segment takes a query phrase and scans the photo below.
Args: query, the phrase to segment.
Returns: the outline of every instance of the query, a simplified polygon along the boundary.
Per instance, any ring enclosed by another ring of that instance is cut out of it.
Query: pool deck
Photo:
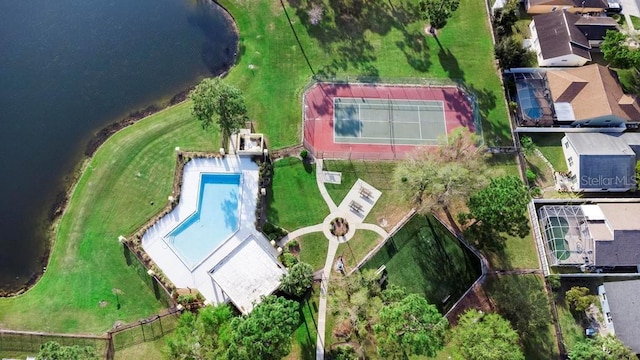
[[[277,253],[266,238],[254,228],[255,212],[258,189],[258,166],[248,158],[229,156],[224,158],[194,159],[185,165],[180,199],[173,211],[162,218],[143,235],[142,242],[143,248],[177,288],[197,288],[207,301],[213,304],[225,303],[230,300],[210,272],[224,261],[228,261],[228,256],[241,246],[261,253],[255,256],[263,257],[267,263],[272,263],[274,271],[268,274],[263,271],[259,274],[253,274],[257,278],[269,283],[265,288],[274,289],[279,285],[279,276],[286,272],[277,261]],[[200,263],[191,268],[181,260],[164,239],[175,227],[197,210],[197,203],[199,195],[201,173],[241,173],[240,192],[239,229],[210,254],[206,255]],[[245,246],[247,241],[254,241],[258,246]],[[248,312],[253,308],[245,304],[244,308]],[[250,269],[252,264],[246,264]],[[240,299],[234,299],[236,303]]]

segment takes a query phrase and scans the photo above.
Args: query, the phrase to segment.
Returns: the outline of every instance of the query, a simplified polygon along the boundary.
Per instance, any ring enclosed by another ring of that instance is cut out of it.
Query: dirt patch
[[[494,305],[487,295],[482,285],[477,283],[473,285],[472,290],[468,293],[447,313],[446,317],[452,326],[457,325],[457,321],[460,315],[461,315],[469,309],[476,309],[485,312],[492,312],[494,309]]]
[[[109,303],[107,301],[103,300],[102,299],[99,303],[99,307],[102,308],[106,308],[104,307],[108,306]]]

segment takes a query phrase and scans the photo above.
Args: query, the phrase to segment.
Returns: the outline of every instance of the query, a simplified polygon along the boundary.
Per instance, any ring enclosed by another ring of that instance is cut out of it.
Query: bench
[[[359,188],[359,191],[361,196],[365,198],[371,198],[373,194],[372,193],[371,191],[363,186]]]
[[[359,203],[353,200],[349,203],[349,207],[355,212],[360,212],[363,210],[363,206]]]

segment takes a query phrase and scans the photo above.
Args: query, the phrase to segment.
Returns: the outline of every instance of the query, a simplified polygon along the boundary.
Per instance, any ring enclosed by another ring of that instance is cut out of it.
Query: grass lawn
[[[304,235],[296,239],[300,245],[299,260],[309,264],[316,270],[322,269],[324,267],[327,255],[329,242],[322,232],[317,232]]]
[[[617,75],[621,85],[625,93],[632,94],[636,94],[640,93],[640,78],[638,70],[632,68],[630,69],[614,69]]]
[[[633,27],[633,28],[637,30],[640,29],[640,17],[634,16],[635,15],[630,15],[631,20]]]
[[[0,327],[53,332],[72,332],[101,333],[111,328],[116,321],[131,322],[157,313],[162,306],[132,267],[127,267],[122,246],[117,243],[117,236],[130,234],[164,206],[171,191],[175,161],[174,147],[179,146],[183,149],[213,150],[219,147],[219,135],[205,132],[195,120],[186,115],[189,105],[185,103],[157,114],[119,132],[102,146],[88,165],[79,181],[66,211],[60,222],[47,272],[34,288],[21,296],[0,299]],[[118,289],[121,308],[117,310],[114,289]],[[107,306],[98,305],[104,300]]]
[[[327,191],[336,204],[339,205],[358,179],[365,181],[382,192],[381,197],[377,200],[376,204],[365,220],[365,222],[379,224],[386,220],[385,230],[390,230],[394,226],[410,211],[411,207],[402,198],[401,190],[395,189],[391,181],[393,172],[398,163],[383,161],[379,162],[361,161],[356,160],[348,161],[325,160],[323,163],[325,171],[334,171],[342,173],[342,179],[341,184],[326,184]]]
[[[549,188],[554,188],[555,182],[552,172],[548,165],[540,157],[535,154],[531,154],[526,157],[526,162],[527,168],[534,172],[536,175],[535,183],[534,185],[542,189]]]
[[[163,349],[166,345],[167,337],[170,335],[166,335],[152,342],[144,342],[116,351],[114,358],[116,360],[123,360],[152,359],[160,360],[163,359],[168,359],[168,357],[164,354]]]
[[[562,304],[557,303],[558,319],[561,329],[563,338],[567,351],[569,352],[577,342],[581,341],[585,339],[584,330],[580,324],[576,320],[567,307],[564,303]]]
[[[556,171],[562,171],[566,172],[568,169],[565,161],[564,154],[562,149],[561,140],[564,134],[560,133],[547,133],[543,134],[526,134],[531,137],[536,146],[545,157],[553,166]]]
[[[274,174],[272,188],[267,197],[267,216],[269,221],[280,226],[289,231],[316,224],[321,223],[329,213],[329,209],[319,192],[316,181],[315,166],[305,165],[299,158],[291,157],[274,162]]]
[[[293,332],[292,351],[285,359],[292,360],[311,360],[316,358],[316,350],[318,309],[318,305],[320,289],[319,284],[314,284],[312,292],[308,293],[307,297],[300,302],[300,316],[302,321],[297,329]]]
[[[352,239],[345,243],[341,243],[338,248],[336,253],[336,257],[342,256],[347,272],[353,269],[373,248],[383,240],[376,232],[367,230],[357,230]]]
[[[520,173],[518,169],[516,154],[494,154],[488,159],[488,163],[491,169],[491,176],[496,177],[504,176],[509,175],[513,176],[520,177]]]
[[[504,248],[499,252],[494,252],[483,250],[483,252],[490,262],[492,267],[495,269],[505,270],[518,269],[537,269],[539,266],[535,244],[531,232],[523,238],[503,234],[506,238]]]
[[[300,98],[304,86],[312,76],[300,49],[304,49],[315,72],[331,75],[371,75],[383,77],[430,77],[460,79],[477,95],[484,128],[487,143],[509,144],[510,134],[504,100],[493,62],[493,51],[483,1],[462,0],[459,8],[437,39],[423,35],[424,22],[406,12],[407,4],[398,0],[387,2],[371,2],[361,14],[368,21],[333,21],[334,12],[326,1],[326,21],[316,27],[308,23],[303,1],[288,9],[300,42],[300,47],[278,2],[264,0],[220,1],[233,15],[240,31],[240,54],[237,65],[226,79],[243,90],[251,119],[255,120],[258,130],[266,133],[271,149],[298,143],[301,135]],[[121,247],[116,243],[117,235],[130,233],[162,208],[170,191],[174,166],[174,148],[215,151],[219,146],[219,137],[203,131],[198,123],[192,119],[188,101],[155,115],[116,134],[96,154],[80,179],[66,212],[60,222],[47,272],[36,286],[21,296],[0,300],[0,327],[46,331],[101,333],[111,328],[116,321],[130,322],[157,313],[161,305],[132,269],[127,268]],[[276,164],[274,190],[270,200],[269,219],[290,230],[320,222],[328,210],[317,193],[312,170],[307,173],[299,161],[292,159]],[[120,310],[115,307],[114,288],[119,290]],[[369,216],[378,219],[383,213],[380,207]],[[379,199],[393,205],[396,197]],[[248,64],[254,64],[255,70],[248,70]],[[106,306],[100,307],[100,301],[106,301]]]
[[[480,275],[480,264],[478,259],[458,242],[458,241],[445,227],[432,217],[414,216],[363,266],[367,269],[377,269],[382,265],[386,265],[389,283],[404,287],[408,292],[422,294],[443,312],[449,309],[457,300]]]
[[[497,311],[505,318],[510,321],[515,330],[519,333],[526,359],[552,359],[558,357],[553,325],[551,323],[551,317],[548,299],[544,290],[542,277],[535,275],[509,275],[488,277],[486,287],[487,294],[493,299]]]
[[[307,12],[313,3],[304,1],[290,1],[286,7],[298,38],[297,42],[279,2],[263,0],[249,0],[241,2],[221,0],[221,4],[233,14],[240,32],[240,59],[227,78],[242,89],[247,97],[250,116],[257,121],[258,130],[267,134],[271,147],[281,147],[297,142],[301,133],[300,98],[303,87],[314,74],[343,77],[421,77],[458,79],[477,94],[486,139],[490,142],[509,143],[510,133],[504,98],[493,61],[493,49],[484,2],[472,0],[463,0],[446,27],[441,30],[437,40],[424,34],[425,22],[419,19],[410,9],[417,4],[417,0],[381,2],[368,2],[353,18],[339,17],[337,13],[346,13],[348,9],[337,9],[345,4],[327,0],[318,2],[324,9],[323,20],[317,25],[311,25]],[[247,70],[250,64],[254,66],[254,71]]]

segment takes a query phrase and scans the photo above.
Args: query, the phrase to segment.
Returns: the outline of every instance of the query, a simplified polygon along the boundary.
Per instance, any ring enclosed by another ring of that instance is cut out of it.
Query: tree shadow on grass
[[[434,219],[428,215],[426,219],[426,225],[416,234],[417,238],[412,242],[412,249],[413,257],[420,270],[425,281],[424,290],[430,302],[435,305],[442,311],[446,310],[464,293],[480,274],[479,260],[474,261],[478,266],[474,269],[472,255],[466,252],[456,238]]]
[[[494,92],[487,88],[476,88],[474,85],[465,83],[464,85],[468,91],[470,91],[475,98],[478,114],[482,122],[488,122],[490,112],[497,108],[497,97]],[[506,115],[506,120],[499,123],[493,122],[491,123],[489,128],[483,126],[484,138],[488,146],[503,146],[512,145],[510,126],[507,113]]]
[[[438,54],[439,61],[449,78],[453,80],[464,81],[465,77],[464,71],[460,67],[457,58],[453,55],[449,49],[443,48],[441,47]]]
[[[304,299],[300,301],[299,313],[301,321],[301,327],[298,328],[297,332],[303,331],[305,334],[296,334],[298,342],[301,348],[301,358],[305,360],[307,359],[311,360],[316,358],[316,339],[311,335],[317,332],[317,320],[314,315],[317,311],[315,304],[309,299],[316,294],[312,291],[308,291]],[[304,313],[305,308],[310,316],[306,317]]]
[[[266,200],[266,213],[268,221],[274,224],[279,224],[280,219],[279,218],[279,213],[275,205],[274,188],[270,187],[269,191],[267,191]]]
[[[320,65],[318,75],[329,77],[334,76],[339,72],[351,67],[355,69],[360,77],[378,77],[378,69],[372,64],[377,60],[374,54],[375,50],[367,38],[367,33],[373,33],[383,36],[387,34],[393,29],[404,29],[404,24],[412,21],[416,16],[415,8],[411,5],[403,3],[393,4],[392,2],[359,0],[348,1],[338,0],[309,1],[304,0],[290,0],[289,5],[295,9],[295,14],[306,28],[309,35],[316,39],[325,52],[335,54],[335,58],[330,64]],[[322,11],[322,15],[313,24],[310,15],[311,10],[319,7]]]
[[[401,41],[397,41],[396,45],[404,54],[408,64],[415,69],[422,72],[427,72],[432,64],[429,57],[429,48],[424,35],[419,31],[408,32],[404,27],[401,29],[405,40]]]
[[[494,302],[498,311],[505,319],[509,320],[520,336],[525,352],[526,357],[532,359],[548,359],[555,358],[557,350],[552,332],[550,328],[552,321],[547,295],[544,291],[542,279],[535,275],[509,275],[490,277],[487,282],[487,290]]]

